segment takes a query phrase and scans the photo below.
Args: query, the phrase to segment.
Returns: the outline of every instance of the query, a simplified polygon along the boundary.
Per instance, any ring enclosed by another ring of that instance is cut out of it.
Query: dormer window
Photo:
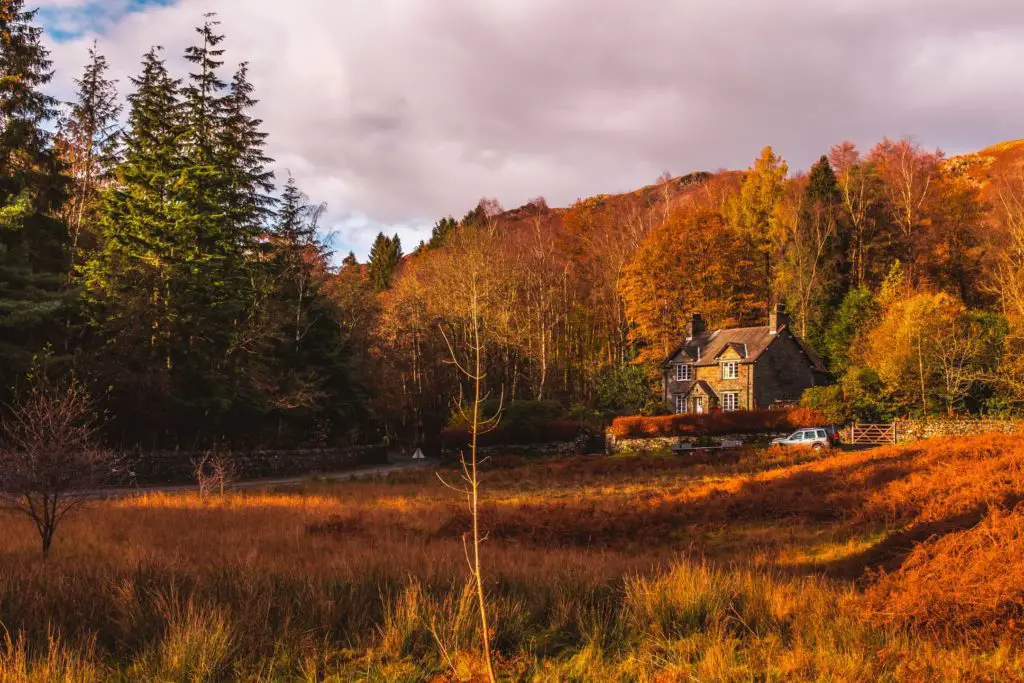
[[[737,379],[738,377],[738,361],[724,361],[722,364],[722,380]]]
[[[674,367],[676,372],[675,377],[676,381],[690,381],[692,376],[692,366],[689,364],[678,364]]]

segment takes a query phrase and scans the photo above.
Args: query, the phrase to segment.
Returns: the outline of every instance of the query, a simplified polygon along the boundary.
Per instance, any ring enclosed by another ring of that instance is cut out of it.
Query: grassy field
[[[484,563],[499,675],[506,680],[746,681],[751,680],[1012,680],[1024,678],[1024,510],[1024,448],[1015,436],[984,435],[816,458],[812,453],[752,451],[702,462],[679,457],[585,457],[545,460],[497,458],[484,465]],[[299,492],[240,493],[204,501],[185,494],[93,503],[61,528],[51,558],[43,561],[27,521],[0,512],[0,681],[473,680],[482,676],[476,615],[460,539],[469,522],[465,502],[425,471],[380,481],[314,485]]]

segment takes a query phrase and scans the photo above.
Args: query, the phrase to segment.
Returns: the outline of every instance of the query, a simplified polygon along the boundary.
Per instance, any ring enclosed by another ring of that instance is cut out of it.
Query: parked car
[[[830,430],[824,427],[815,427],[813,428],[803,428],[784,438],[778,438],[771,441],[771,446],[809,446],[815,449],[829,448],[833,446],[833,439],[836,436],[834,430]],[[829,431],[833,432],[833,436],[830,436]]]

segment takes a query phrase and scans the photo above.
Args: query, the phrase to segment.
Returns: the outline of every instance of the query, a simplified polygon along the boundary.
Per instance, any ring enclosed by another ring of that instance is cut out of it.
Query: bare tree
[[[982,345],[979,333],[964,316],[960,320],[942,330],[940,334],[933,336],[932,342],[939,372],[943,382],[943,394],[946,404],[947,414],[952,417],[955,413],[956,405],[967,396],[981,374],[978,365]]]
[[[870,230],[872,222],[872,212],[881,199],[877,178],[870,166],[862,161],[859,153],[853,143],[847,141],[831,148],[829,158],[835,170],[843,207],[850,224],[851,231],[850,250],[851,274],[854,286],[859,287],[865,285],[866,271],[866,261],[870,256]]]
[[[442,331],[451,356],[451,362],[472,386],[473,396],[471,407],[467,409],[462,400],[461,392],[455,404],[470,428],[470,444],[468,461],[464,451],[460,455],[464,487],[453,486],[442,479],[443,483],[466,496],[472,523],[470,538],[463,536],[464,551],[478,602],[481,626],[481,637],[488,681],[496,681],[491,657],[487,607],[483,584],[480,548],[482,540],[479,525],[479,514],[478,437],[496,426],[501,407],[492,417],[485,418],[481,414],[481,405],[488,398],[481,389],[485,376],[481,364],[483,348],[481,330],[480,297],[477,272],[472,272],[470,276],[468,295],[470,299],[470,340],[468,344],[469,358],[462,360],[446,334]]]
[[[222,497],[228,486],[236,480],[236,473],[232,462],[223,455],[208,451],[201,457],[192,460],[193,474],[198,484],[200,497],[204,499],[216,490]]]
[[[43,554],[48,554],[60,522],[86,499],[86,494],[104,482],[116,467],[113,453],[98,446],[96,416],[89,393],[74,376],[62,382],[48,380],[44,370],[37,365],[29,375],[29,387],[26,393],[12,404],[3,423],[3,436],[0,448],[0,502],[28,516],[34,524],[40,536]]]

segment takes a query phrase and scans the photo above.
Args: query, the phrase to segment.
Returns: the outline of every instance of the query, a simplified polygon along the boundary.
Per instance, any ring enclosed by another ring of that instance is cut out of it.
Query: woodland
[[[711,327],[763,324],[770,304],[785,303],[796,330],[827,363],[836,383],[808,391],[802,402],[836,421],[886,419],[897,415],[1008,414],[1019,410],[1024,394],[1021,340],[1024,319],[1024,143],[1005,142],[974,154],[952,157],[908,139],[884,139],[864,149],[840,140],[805,172],[794,170],[769,146],[745,170],[667,174],[631,193],[583,197],[567,208],[551,208],[541,196],[512,211],[485,197],[460,219],[439,218],[428,241],[404,246],[396,235],[379,234],[366,261],[333,253],[322,219],[327,204],[306,196],[291,177],[275,177],[246,64],[231,63],[215,18],[208,17],[185,52],[189,73],[171,73],[160,47],[148,51],[128,84],[111,81],[106,59],[94,49],[79,76],[74,100],[64,104],[46,93],[54,72],[34,14],[19,0],[0,0],[0,398],[6,404],[24,390],[32,374],[74,378],[91,393],[110,444],[145,448],[282,447],[373,442],[436,444],[442,429],[460,420],[453,409],[465,382],[451,362],[479,319],[485,391],[508,411],[598,423],[614,415],[657,414],[661,360],[681,338],[692,311],[701,311]]]

